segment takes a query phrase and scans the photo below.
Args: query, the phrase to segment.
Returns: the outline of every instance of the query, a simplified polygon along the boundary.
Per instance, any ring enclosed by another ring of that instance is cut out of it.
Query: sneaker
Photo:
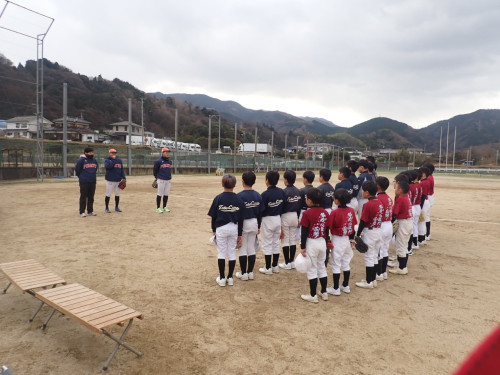
[[[254,274],[253,272],[249,272],[248,275],[248,280],[254,280]]]
[[[332,287],[326,289],[327,293],[332,295],[337,296],[341,295],[341,290],[340,288],[336,289],[335,289]]]
[[[399,266],[399,262],[397,261],[388,261],[388,267],[397,267]]]
[[[118,212],[122,212],[122,211],[119,207],[115,207],[115,211]]]
[[[286,270],[291,270],[292,268],[291,269],[291,264],[289,263],[281,263],[280,262],[279,267]]]
[[[260,272],[267,275],[272,275],[273,271],[272,272],[272,268],[266,269],[264,266],[263,268],[259,268],[259,272]]]
[[[82,218],[87,217],[87,214],[85,213],[81,213],[80,215]]]
[[[367,283],[366,280],[362,280],[361,282],[355,282],[356,286],[367,289],[373,289],[374,287],[373,283]]]
[[[227,285],[229,286],[233,286],[234,284],[234,280],[231,276],[230,278],[227,278]]]
[[[306,301],[314,303],[318,303],[318,297],[316,294],[314,297],[310,295],[301,295],[301,298]]]
[[[377,287],[378,285],[378,284],[377,280],[373,280],[372,285],[373,283],[373,287]]]
[[[426,241],[430,241],[431,239],[431,235],[425,237]]]
[[[107,209],[106,207],[105,212],[106,213],[111,213],[111,212],[108,207]]]
[[[160,214],[164,212],[163,211],[161,208],[157,208],[156,212]]]
[[[272,273],[279,273],[279,268],[277,265],[276,267],[272,267]]]
[[[410,256],[414,255],[413,254],[413,247],[411,250],[406,253]]]
[[[404,269],[400,269],[398,266],[398,268],[390,269],[389,272],[396,274],[403,275],[407,275],[408,273],[408,269],[405,267]]]
[[[323,293],[320,292],[319,295],[323,301],[328,301],[328,294],[327,292]]]
[[[236,272],[236,274],[235,274],[237,278],[243,280],[243,281],[247,281],[249,279],[248,274],[248,273],[241,274],[243,273],[240,272]]]
[[[384,279],[384,278],[383,274],[379,274],[381,275],[376,275],[376,281],[383,281]]]
[[[340,288],[340,291],[345,293],[348,294],[350,293],[350,287],[348,286],[344,287],[343,285],[340,285],[339,290]]]
[[[387,280],[388,278],[387,272],[384,272],[382,275],[384,280]]]
[[[88,212],[88,216],[97,216],[97,213],[93,212],[89,213]]]
[[[295,262],[292,261],[290,264],[291,269],[295,269]]]
[[[164,207],[163,210],[163,212],[170,213],[171,211],[166,207]]]
[[[225,278],[221,279],[219,278],[221,277],[217,277],[216,280],[217,284],[222,287],[225,287],[226,285],[226,280]]]

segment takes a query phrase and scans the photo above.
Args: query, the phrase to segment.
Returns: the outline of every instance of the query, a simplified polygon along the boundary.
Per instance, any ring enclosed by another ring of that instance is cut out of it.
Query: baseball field
[[[171,213],[156,214],[156,191],[151,187],[152,177],[130,177],[121,199],[122,213],[104,214],[105,180],[98,178],[95,207],[98,216],[82,218],[78,215],[78,180],[48,180],[44,183],[20,182],[0,184],[0,263],[34,258],[71,283],[77,282],[142,312],[145,320],[135,321],[126,341],[145,353],[140,358],[121,348],[108,369],[109,374],[428,374],[450,374],[468,354],[500,321],[500,301],[499,282],[500,178],[436,175],[435,205],[432,210],[432,241],[415,252],[408,262],[409,275],[391,275],[372,290],[359,289],[353,284],[365,277],[364,261],[356,251],[351,267],[351,292],[313,305],[300,299],[300,294],[308,292],[307,277],[292,270],[269,276],[257,273],[254,281],[235,280],[235,286],[222,288],[216,284],[217,271],[216,248],[208,242],[211,232],[207,212],[214,196],[221,191],[220,177],[183,175],[173,177],[169,206]],[[97,335],[64,315],[56,314],[44,333],[39,328],[51,310],[45,306],[31,324],[28,319],[39,303],[36,299],[12,286],[5,295],[0,294],[0,365],[6,365],[17,374],[98,374],[115,344],[107,338]],[[261,192],[265,189],[264,178],[259,174],[255,188]],[[257,268],[264,264],[261,250],[257,256]],[[8,281],[0,272],[0,287]],[[242,190],[239,177],[236,191]],[[392,185],[387,193],[394,195]],[[392,181],[393,173],[385,175]]]

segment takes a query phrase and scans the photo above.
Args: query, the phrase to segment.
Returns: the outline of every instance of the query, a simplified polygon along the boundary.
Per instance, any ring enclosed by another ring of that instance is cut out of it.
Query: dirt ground
[[[97,217],[80,218],[78,214],[79,185],[75,179],[0,184],[0,263],[33,258],[63,277],[70,283],[77,282],[144,313],[144,320],[135,321],[126,341],[145,353],[141,358],[121,348],[109,368],[108,374],[280,374],[450,374],[473,348],[499,323],[500,295],[498,286],[500,211],[500,179],[492,177],[470,177],[436,176],[436,203],[432,211],[432,240],[409,259],[409,276],[391,275],[374,290],[358,289],[353,283],[365,277],[362,255],[356,253],[352,262],[351,293],[313,304],[302,301],[299,295],[308,291],[307,277],[292,270],[269,276],[257,273],[254,281],[235,281],[235,286],[222,288],[215,283],[217,272],[216,248],[208,242],[211,233],[208,209],[214,196],[220,192],[220,177],[184,175],[174,177],[169,204],[172,213],[157,214],[151,177],[130,177],[121,199],[122,213],[104,214],[105,181],[99,177],[95,205]],[[97,335],[69,318],[56,313],[45,333],[39,329],[50,310],[45,306],[31,324],[28,319],[38,304],[36,299],[12,286],[5,295],[0,294],[0,365],[7,365],[17,374],[98,374],[115,344],[109,338]],[[264,178],[259,175],[255,190],[264,191]],[[263,266],[263,254],[259,251],[256,267]],[[0,272],[0,286],[8,282]]]

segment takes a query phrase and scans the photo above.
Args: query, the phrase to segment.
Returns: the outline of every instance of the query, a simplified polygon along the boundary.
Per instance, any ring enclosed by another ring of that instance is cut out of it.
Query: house
[[[155,136],[154,132],[144,130],[144,145],[152,146],[152,142],[155,137]]]
[[[106,126],[109,128],[111,128],[105,132],[111,137],[111,143],[116,144],[128,144],[129,132],[129,121],[123,121],[121,122],[113,123]],[[142,126],[131,122],[131,145],[143,145],[143,131]]]
[[[321,159],[323,154],[334,150],[334,145],[326,143],[309,143],[307,144],[306,145],[306,154],[308,158],[316,157],[317,156]]]
[[[98,141],[98,131],[90,129],[91,123],[81,118],[67,117],[67,139],[73,141],[90,142],[94,143]],[[45,133],[49,139],[59,140],[63,140],[63,118],[59,118],[54,120],[54,126],[50,129],[48,129]]]
[[[19,116],[6,120],[7,126],[5,132],[5,136],[9,138],[20,138],[37,139],[37,116]],[[41,121],[41,123],[45,132],[46,129],[50,129],[53,123],[44,117]]]

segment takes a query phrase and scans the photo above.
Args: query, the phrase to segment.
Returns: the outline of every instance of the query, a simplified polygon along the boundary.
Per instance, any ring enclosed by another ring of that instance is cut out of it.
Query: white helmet
[[[312,265],[310,257],[306,256],[305,258],[302,254],[303,253],[299,253],[295,260],[295,266],[296,270],[300,273],[307,273],[309,269],[310,269]]]

